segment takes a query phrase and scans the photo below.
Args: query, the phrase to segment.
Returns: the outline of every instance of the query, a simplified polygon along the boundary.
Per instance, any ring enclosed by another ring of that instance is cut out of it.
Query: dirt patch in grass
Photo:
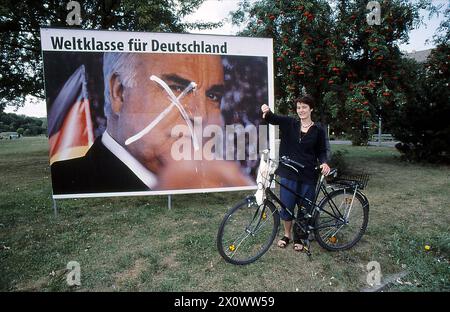
[[[130,268],[122,272],[117,273],[116,276],[116,283],[119,287],[124,285],[123,284],[128,281],[133,280],[137,280],[142,272],[145,270],[148,264],[146,260],[141,258],[140,258],[135,261],[133,266]]]

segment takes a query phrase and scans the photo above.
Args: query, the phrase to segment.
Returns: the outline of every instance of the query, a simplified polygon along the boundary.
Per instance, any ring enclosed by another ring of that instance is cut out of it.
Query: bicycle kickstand
[[[308,257],[311,257],[312,255],[310,245],[311,245],[309,239],[304,239],[306,240],[303,240],[304,249]]]

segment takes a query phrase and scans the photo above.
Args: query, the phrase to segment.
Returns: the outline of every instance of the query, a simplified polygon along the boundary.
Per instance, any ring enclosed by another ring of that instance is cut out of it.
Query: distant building
[[[427,59],[427,58],[430,54],[432,50],[433,49],[426,49],[428,50],[416,51],[414,50],[410,53],[406,53],[405,57],[411,58],[415,60],[419,63],[424,63]]]

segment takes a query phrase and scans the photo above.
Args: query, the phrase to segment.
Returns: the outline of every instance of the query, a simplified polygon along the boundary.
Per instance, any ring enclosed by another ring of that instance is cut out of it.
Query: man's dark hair
[[[295,99],[294,104],[294,109],[296,109],[297,102],[298,103],[303,103],[309,106],[311,108],[309,109],[314,109],[315,105],[315,102],[313,97],[308,95],[306,95]]]

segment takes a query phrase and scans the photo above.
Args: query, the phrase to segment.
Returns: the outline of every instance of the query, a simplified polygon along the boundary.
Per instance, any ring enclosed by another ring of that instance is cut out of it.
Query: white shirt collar
[[[110,151],[126,165],[141,181],[151,189],[155,188],[157,184],[157,179],[156,175],[151,172],[146,168],[138,161],[124,148],[119,144],[104,130],[102,137],[102,142],[109,151]]]

